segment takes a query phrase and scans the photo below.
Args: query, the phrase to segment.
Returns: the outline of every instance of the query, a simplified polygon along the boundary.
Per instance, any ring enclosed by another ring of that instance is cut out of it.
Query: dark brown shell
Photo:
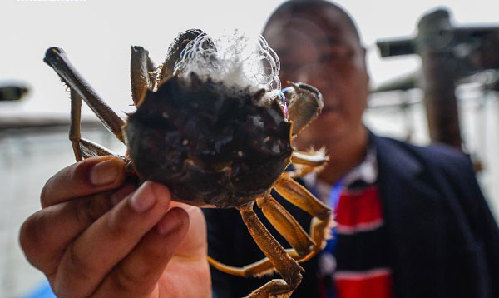
[[[290,123],[285,120],[278,103],[272,102],[268,107],[256,105],[263,92],[250,92],[248,88],[226,87],[224,84],[210,81],[203,82],[195,74],[191,74],[190,80],[175,76],[160,86],[156,92],[148,91],[145,99],[135,112],[129,116],[125,130],[129,155],[138,175],[141,179],[161,182],[169,187],[176,199],[195,205],[212,205],[222,208],[239,206],[252,200],[268,190],[288,165],[292,151],[290,144]]]

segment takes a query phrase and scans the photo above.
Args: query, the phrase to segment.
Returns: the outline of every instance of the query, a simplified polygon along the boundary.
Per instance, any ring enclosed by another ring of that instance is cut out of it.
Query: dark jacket
[[[499,230],[478,185],[470,160],[462,153],[444,146],[418,147],[391,139],[370,135],[377,152],[378,166],[378,184],[383,206],[384,223],[386,228],[386,247],[393,273],[395,297],[426,297],[499,298]],[[228,265],[243,266],[262,258],[262,254],[252,240],[237,211],[232,209],[223,210],[205,209],[208,228],[209,254],[216,259]],[[245,296],[271,278],[244,278],[229,276],[212,268],[212,278],[214,298]],[[317,257],[301,265],[305,268],[304,279],[292,297],[317,297]],[[277,198],[308,230],[309,216],[282,199]],[[286,243],[257,210],[257,214],[281,243]]]

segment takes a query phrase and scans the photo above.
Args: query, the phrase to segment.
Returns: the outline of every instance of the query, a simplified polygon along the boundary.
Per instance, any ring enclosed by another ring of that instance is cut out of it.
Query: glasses
[[[294,77],[301,75],[307,75],[327,72],[330,71],[334,71],[334,69],[344,67],[351,63],[355,54],[355,50],[346,46],[329,46],[322,49],[311,49],[307,51],[303,51],[300,55],[294,53],[290,51],[285,55],[281,57],[281,76]]]

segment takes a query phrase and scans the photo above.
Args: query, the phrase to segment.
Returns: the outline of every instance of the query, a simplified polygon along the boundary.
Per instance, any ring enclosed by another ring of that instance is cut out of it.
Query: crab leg
[[[121,129],[125,122],[109,107],[102,100],[70,63],[66,56],[65,52],[61,48],[52,47],[47,50],[44,60],[48,65],[52,67],[63,81],[68,86],[82,98],[92,110],[101,120],[106,128],[113,133],[120,141],[124,142],[123,134]]]
[[[273,198],[270,194],[266,194],[265,196],[257,198],[257,203],[267,219],[277,230],[301,256],[306,255],[310,252],[310,249],[314,244],[312,240],[306,233],[293,216]]]
[[[80,96],[72,89],[70,90],[71,98],[71,119],[69,135],[69,139],[71,140],[74,153],[77,161],[81,161],[83,158],[87,158],[91,156],[101,156],[116,155],[108,149],[104,147],[85,139],[81,138],[81,112],[82,100]]]
[[[275,271],[275,269],[269,259],[270,258],[266,258],[243,267],[238,267],[226,265],[217,261],[212,258],[208,256],[208,260],[210,264],[218,270],[235,276],[245,277],[262,276],[268,273]],[[285,250],[286,252],[289,250]]]
[[[160,84],[161,84],[171,78],[174,74],[175,63],[179,60],[182,52],[189,42],[193,40],[201,34],[203,34],[202,30],[196,29],[190,29],[178,35],[168,50],[167,56],[165,61],[161,67],[159,79]]]
[[[242,267],[238,267],[226,265],[208,256],[207,258],[209,262],[212,266],[218,270],[226,273],[232,275],[242,277],[256,277],[261,276],[272,273],[276,270],[270,260],[266,257],[260,260],[246,266]],[[292,249],[285,249],[285,252],[296,261],[300,262],[309,260],[313,255],[310,252],[306,255],[299,255],[296,250],[291,248]]]
[[[253,201],[251,203],[239,208],[243,220],[256,243],[267,257],[262,260],[241,268],[224,265],[208,257],[208,259],[213,266],[219,270],[233,275],[246,277],[249,276],[259,276],[277,270],[284,279],[276,279],[269,282],[251,293],[248,297],[269,297],[272,295],[281,295],[289,296],[299,284],[302,277],[300,271],[303,270],[293,258],[297,257],[295,250],[285,250],[275,239],[259,220],[253,210]],[[293,257],[289,254],[291,251],[295,254]]]
[[[292,130],[292,136],[295,136],[313,120],[320,114],[324,105],[322,96],[318,89],[307,84],[299,82],[298,83],[290,82],[291,86],[282,90],[289,103],[289,120],[293,123]]]
[[[326,156],[324,150],[306,152],[304,151],[294,151],[291,157],[291,161],[295,167],[295,170],[289,175],[294,178],[303,176],[311,172],[318,171],[322,169],[322,168],[329,160],[328,156]]]
[[[258,205],[262,210],[265,216],[278,231],[291,245],[295,249],[285,249],[287,254],[297,261],[302,261],[310,252],[314,244],[312,240],[289,212],[278,203],[269,193],[256,199]],[[228,266],[208,257],[209,263],[219,270],[229,274],[243,277],[254,276],[260,276],[271,272],[275,269],[268,257],[249,265],[241,267]]]
[[[286,199],[295,205],[306,211],[314,217],[311,224],[310,231],[310,238],[303,229],[289,213],[272,196],[268,194],[263,197],[257,198],[257,203],[268,220],[291,245],[294,249],[286,249],[285,252],[297,262],[307,261],[323,248],[329,231],[330,224],[330,209],[317,199],[306,189],[291,178],[289,173],[284,173],[274,186],[279,193]],[[240,267],[228,266],[221,263],[208,257],[210,264],[219,270],[229,274],[243,277],[254,276],[260,276],[276,270],[268,257],[244,267]]]
[[[275,190],[284,198],[293,204],[307,212],[314,217],[312,220],[310,228],[310,234],[314,244],[313,250],[311,255],[307,256],[307,259],[323,249],[326,243],[325,241],[329,235],[329,229],[331,225],[330,218],[331,210],[327,206],[312,195],[307,189],[291,178],[289,173],[285,172],[278,179],[274,186]]]
[[[70,90],[71,100],[71,121],[70,125],[69,138],[72,143],[72,147],[77,161],[82,161],[82,151],[80,147],[81,133],[81,114],[82,100],[80,96],[72,89]]]
[[[242,218],[255,242],[268,258],[273,265],[283,278],[283,280],[278,279],[270,281],[261,287],[250,293],[249,297],[268,297],[272,295],[290,295],[299,284],[301,282],[302,276],[300,272],[304,269],[292,258],[288,255],[284,249],[275,239],[260,221],[253,210],[253,202],[252,202],[239,208]]]
[[[111,150],[104,147],[98,144],[88,140],[82,138],[80,141],[80,146],[83,158],[87,158],[93,156],[111,156],[122,157],[112,152]]]
[[[156,81],[154,65],[149,57],[149,52],[142,47],[136,47],[131,47],[131,88],[132,98],[135,106],[139,106],[141,102],[145,96],[147,89],[152,90],[155,86]]]
[[[308,152],[302,151],[294,151],[291,157],[291,162],[294,164],[307,165],[305,166],[318,167],[323,166],[327,163],[329,159],[327,155],[325,155],[324,150],[318,150],[316,151],[312,151]]]

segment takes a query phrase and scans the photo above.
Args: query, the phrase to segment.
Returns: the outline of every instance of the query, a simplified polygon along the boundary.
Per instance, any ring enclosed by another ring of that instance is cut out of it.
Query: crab
[[[237,208],[251,235],[266,257],[262,260],[241,268],[225,265],[209,257],[209,261],[216,269],[238,276],[257,276],[277,271],[283,279],[274,279],[250,293],[249,297],[290,296],[302,280],[300,262],[306,261],[324,248],[330,224],[330,209],[293,178],[321,169],[328,160],[324,151],[297,151],[291,145],[291,140],[311,121],[318,116],[323,106],[322,97],[318,89],[303,83],[292,83],[279,94],[269,100],[264,100],[265,90],[252,91],[248,88],[229,87],[210,78],[203,80],[195,73],[180,77],[174,70],[187,45],[205,32],[195,29],[180,33],[169,48],[166,61],[156,68],[143,47],[131,47],[131,92],[136,111],[127,115],[127,121],[122,120],[97,94],[70,63],[64,51],[57,47],[48,48],[44,61],[51,66],[70,90],[71,102],[71,121],[69,137],[77,160],[94,156],[116,155],[109,150],[81,137],[80,125],[82,100],[91,108],[104,124],[127,148],[125,156],[118,156],[126,161],[128,175],[141,181],[150,180],[168,185],[175,200],[202,207]],[[271,194],[272,189],[276,190],[282,197],[313,216],[310,231],[308,235],[289,212],[283,208]],[[264,215],[292,247],[287,249],[277,242],[261,222],[254,211],[255,201]],[[294,170],[287,170],[292,163]]]

